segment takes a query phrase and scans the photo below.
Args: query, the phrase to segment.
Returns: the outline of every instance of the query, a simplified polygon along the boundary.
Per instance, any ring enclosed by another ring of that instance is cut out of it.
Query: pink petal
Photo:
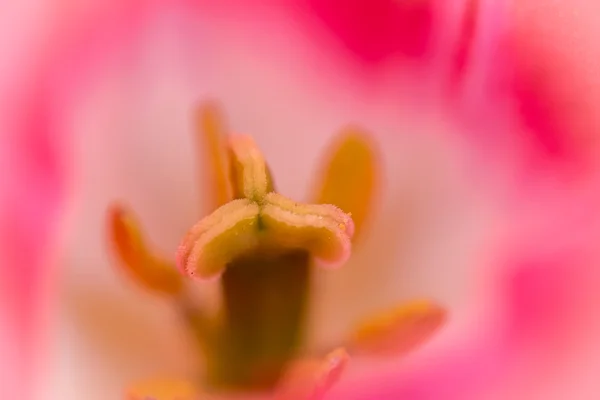
[[[43,87],[33,86],[27,93],[9,92],[13,95],[4,106],[2,118],[6,123],[0,145],[5,176],[0,194],[0,250],[2,254],[1,287],[3,312],[8,314],[0,329],[8,329],[8,335],[0,345],[8,344],[7,357],[3,357],[2,376],[7,385],[2,384],[2,397],[28,399],[36,387],[36,381],[32,380],[32,374],[38,367],[40,352],[46,351],[45,340],[39,334],[39,329],[46,325],[46,314],[49,295],[54,257],[53,249],[58,241],[57,233],[58,221],[64,200],[66,182],[65,169],[59,157],[63,139],[51,114],[51,99],[47,97]],[[23,85],[29,87],[29,81]]]
[[[363,61],[367,63],[380,63],[391,57],[399,55],[409,57],[422,57],[432,50],[432,33],[434,25],[434,1],[407,1],[399,2],[387,0],[366,1],[362,0],[343,1],[333,0],[314,0],[309,2],[310,6],[318,18],[334,33],[341,44]]]
[[[597,156],[597,141],[593,133],[600,128],[600,118],[595,110],[600,99],[598,64],[600,47],[596,39],[598,35],[598,25],[594,17],[600,9],[598,3],[586,0],[545,2],[533,0],[512,2],[513,30],[510,40],[516,51],[516,74],[514,86],[529,148],[530,168],[547,169],[554,165],[569,173],[569,176],[594,167]]]
[[[59,243],[60,218],[64,216],[64,204],[68,178],[66,161],[69,139],[62,124],[61,113],[73,94],[68,83],[78,82],[73,76],[57,76],[55,57],[60,58],[60,54],[34,54],[26,52],[39,45],[40,40],[27,40],[25,36],[20,42],[24,50],[5,71],[9,77],[2,103],[3,134],[0,145],[3,171],[7,171],[0,195],[0,249],[3,267],[0,271],[2,294],[1,326],[3,363],[0,368],[4,384],[0,388],[1,398],[30,399],[40,387],[39,372],[49,350],[47,344],[48,312],[54,303],[56,284],[56,272],[53,268]],[[17,35],[26,35],[34,6],[30,5],[13,18],[21,16],[23,27],[14,26],[13,39],[18,42]],[[42,26],[53,22],[45,7],[38,7],[43,16],[35,21]],[[69,65],[76,69],[76,64]]]
[[[363,379],[342,384],[331,398],[359,399],[382,398],[431,399],[492,399],[567,398],[596,399],[600,393],[600,388],[589,372],[600,364],[600,347],[597,340],[600,329],[600,317],[597,312],[600,301],[600,260],[596,242],[600,226],[600,216],[597,211],[598,190],[590,187],[578,191],[565,191],[552,198],[531,198],[530,209],[522,208],[513,215],[514,225],[507,231],[509,239],[503,253],[499,253],[500,269],[488,277],[490,290],[495,292],[487,308],[491,318],[475,319],[470,327],[466,323],[461,340],[451,340],[397,366],[375,372]]]

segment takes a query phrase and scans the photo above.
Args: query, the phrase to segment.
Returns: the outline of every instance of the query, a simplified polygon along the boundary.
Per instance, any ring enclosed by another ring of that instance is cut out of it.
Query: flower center
[[[250,136],[227,136],[217,109],[211,104],[204,104],[199,115],[201,148],[208,161],[202,171],[211,189],[205,193],[215,210],[191,227],[178,248],[175,263],[154,253],[146,243],[133,213],[120,204],[109,208],[109,234],[122,268],[146,289],[170,297],[181,312],[202,350],[206,366],[202,389],[275,389],[275,398],[319,398],[339,377],[349,356],[344,348],[335,349],[320,359],[298,356],[303,344],[304,325],[313,264],[332,267],[342,265],[350,255],[352,243],[362,231],[373,202],[377,173],[375,151],[367,135],[360,129],[346,129],[335,144],[323,170],[323,179],[314,198],[317,204],[299,203],[276,193],[272,175],[260,151]],[[363,319],[341,344],[357,355],[387,356],[406,352],[421,343],[441,326],[445,317],[444,309],[426,300],[399,305]],[[186,400],[191,386],[167,379],[134,385],[128,390],[133,398],[146,398],[156,393],[169,393],[157,398],[170,399],[181,393]],[[211,312],[192,301],[192,290],[203,290],[185,283],[185,276],[198,280],[216,280],[220,287],[217,312]]]

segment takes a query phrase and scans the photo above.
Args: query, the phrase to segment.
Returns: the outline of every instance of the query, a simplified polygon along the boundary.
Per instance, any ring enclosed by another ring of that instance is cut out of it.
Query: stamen
[[[329,158],[323,162],[321,169],[322,181],[318,184],[314,202],[321,204],[333,204],[352,216],[356,231],[356,235],[360,234],[373,206],[376,190],[377,180],[380,175],[375,148],[367,133],[357,128],[346,128],[328,151]]]
[[[442,326],[446,318],[446,311],[439,306],[428,301],[415,301],[373,316],[360,324],[350,339],[350,345],[353,352],[366,353],[381,356],[395,356],[409,351],[426,341]]]
[[[136,383],[127,389],[125,395],[125,400],[197,400],[201,398],[199,393],[194,385],[187,381],[171,379],[162,379],[158,380],[151,380]]]
[[[274,400],[319,400],[323,398],[329,389],[335,385],[341,376],[349,360],[349,356],[345,349],[340,348],[331,352],[322,360],[314,360],[316,359],[298,361],[291,365],[279,385],[274,396]]]
[[[229,160],[226,148],[226,129],[223,116],[215,102],[205,102],[199,107],[197,115],[199,139],[199,150],[207,161],[202,167],[203,174],[202,175],[203,181],[208,182],[207,195],[212,197],[210,209],[214,209],[224,204],[233,199],[232,187],[229,178]]]
[[[246,135],[238,135],[230,138],[229,144],[231,152],[231,170],[234,189],[234,196],[237,198],[246,198],[256,202],[261,202],[266,194],[273,191],[273,186],[271,177],[265,161],[260,151],[251,137]]]
[[[150,253],[143,239],[139,226],[132,213],[119,205],[113,205],[108,212],[108,219],[109,227],[108,232],[110,239],[114,246],[114,250],[124,270],[140,285],[154,292],[171,295],[179,293],[183,285],[182,278],[173,265],[164,260],[157,257]]]

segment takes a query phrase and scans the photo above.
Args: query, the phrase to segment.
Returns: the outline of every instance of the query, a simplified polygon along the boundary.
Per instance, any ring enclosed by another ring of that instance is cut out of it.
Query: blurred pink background
[[[356,319],[391,304],[426,295],[448,308],[450,321],[432,341],[407,357],[384,360],[355,360],[328,398],[361,399],[598,399],[600,387],[594,373],[600,368],[599,315],[600,279],[597,241],[600,236],[598,142],[600,86],[597,4],[587,0],[545,2],[540,0],[292,1],[84,1],[27,0],[4,5],[0,18],[0,124],[0,162],[4,171],[0,194],[0,300],[1,397],[15,399],[121,399],[123,387],[133,380],[156,375],[192,376],[200,361],[191,357],[190,344],[169,303],[136,289],[115,271],[105,243],[104,214],[109,201],[120,198],[136,209],[153,243],[165,254],[173,254],[184,232],[206,212],[205,189],[199,183],[191,114],[197,101],[210,97],[221,101],[234,131],[253,135],[269,162],[281,193],[302,201],[310,190],[320,155],[331,138],[347,123],[359,123],[372,132],[380,148],[384,184],[366,237],[343,270],[318,273],[318,284],[312,294],[311,349],[335,345]]]

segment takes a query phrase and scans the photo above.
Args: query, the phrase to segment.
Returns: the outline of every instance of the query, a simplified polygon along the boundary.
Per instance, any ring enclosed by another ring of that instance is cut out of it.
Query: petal
[[[124,47],[131,45],[131,39],[140,28],[129,4],[111,8],[107,2],[105,7],[75,14],[80,20],[74,25],[61,26],[52,36],[51,47],[56,51],[44,52],[38,61],[43,68],[33,70],[35,77],[26,77],[39,85],[35,98],[48,100],[43,109],[55,120],[62,134],[77,132],[75,144],[70,147],[72,159],[76,164],[76,196],[70,204],[69,219],[65,224],[66,251],[61,261],[63,269],[58,312],[54,315],[58,322],[53,337],[57,340],[48,392],[64,398],[110,398],[119,396],[127,382],[149,375],[161,373],[187,376],[193,366],[191,343],[182,331],[180,317],[166,304],[130,290],[115,274],[105,248],[102,232],[106,207],[115,198],[127,198],[139,213],[142,220],[148,221],[149,232],[162,232],[164,236],[149,234],[151,241],[162,244],[169,231],[151,222],[156,219],[147,217],[160,210],[170,210],[172,198],[187,199],[188,221],[193,219],[194,197],[181,195],[181,189],[198,187],[192,175],[192,156],[188,159],[189,175],[173,182],[172,190],[154,187],[155,194],[151,196],[153,181],[142,178],[141,170],[154,171],[154,161],[143,166],[133,148],[170,148],[159,141],[143,141],[147,131],[138,130],[137,143],[122,133],[136,131],[119,124],[133,114],[125,106],[121,115],[114,106],[133,100],[110,95],[115,87],[132,84],[135,80],[123,75],[110,75],[117,70],[109,66]],[[169,214],[174,225],[164,224],[175,232],[170,232],[173,247],[161,246],[158,251],[169,254],[187,225],[186,216]],[[192,137],[190,133],[189,140],[165,158],[172,160],[183,160],[180,149],[192,148]],[[104,113],[103,125],[89,117]],[[159,200],[162,193],[162,205],[147,202],[148,196]],[[115,31],[94,28],[105,24],[114,27]],[[115,79],[98,81],[98,77],[108,75]],[[69,73],[72,67],[80,72],[76,77]],[[109,128],[110,124],[121,126],[123,130]],[[144,94],[131,90],[131,96]],[[73,30],[82,34],[70,36]],[[181,221],[177,231],[177,218]],[[33,119],[43,124],[43,119]]]
[[[593,399],[600,393],[596,381],[588,371],[600,365],[600,347],[597,340],[600,322],[596,311],[599,303],[600,273],[596,238],[600,225],[596,205],[599,192],[594,187],[591,193],[566,192],[556,196],[561,199],[538,198],[514,215],[518,228],[512,225],[503,252],[498,253],[499,268],[489,278],[487,290],[495,293],[486,299],[483,310],[487,315],[465,320],[456,334],[447,336],[420,354],[402,363],[364,374],[362,378],[347,381],[332,393],[333,397],[353,399],[386,398],[436,399],[570,398]],[[558,209],[564,210],[559,217]]]
[[[0,195],[0,235],[2,267],[1,291],[3,295],[1,315],[3,321],[1,330],[7,330],[7,343],[14,343],[18,358],[14,369],[3,370],[11,375],[16,372],[16,377],[8,380],[20,386],[14,390],[34,389],[38,382],[31,381],[31,374],[45,348],[45,339],[37,330],[47,328],[46,305],[49,301],[49,290],[54,285],[52,274],[58,235],[59,221],[64,206],[67,176],[59,160],[57,142],[53,141],[54,131],[38,103],[19,102],[14,115],[17,120],[15,130],[1,137],[0,150],[3,154],[3,170],[12,172],[5,177]],[[11,396],[22,397],[15,392]]]
[[[514,20],[511,40],[516,49],[517,76],[515,84],[520,112],[530,140],[530,157],[533,168],[559,167],[572,175],[595,167],[597,142],[593,134],[600,126],[600,120],[595,110],[600,98],[598,75],[598,58],[600,47],[594,38],[598,36],[598,27],[593,17],[600,8],[595,2],[581,0],[573,2],[559,1],[543,6],[537,0],[526,0],[513,3],[511,10]]]
[[[402,55],[415,58],[422,57],[429,52],[432,45],[432,33],[434,26],[434,1],[426,0],[396,2],[384,0],[371,1],[355,0],[349,2],[332,0],[320,1],[309,1],[314,12],[335,35],[342,45],[349,50],[362,61],[369,63],[378,63],[395,55]]]

